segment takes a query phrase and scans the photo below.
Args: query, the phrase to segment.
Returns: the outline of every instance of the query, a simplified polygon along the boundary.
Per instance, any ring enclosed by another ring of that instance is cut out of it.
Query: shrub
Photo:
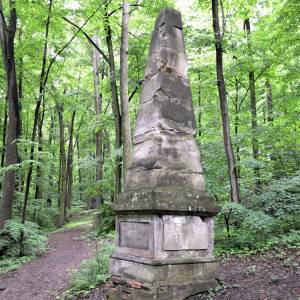
[[[96,250],[94,257],[90,259],[84,260],[81,264],[80,268],[72,273],[71,278],[71,286],[67,294],[76,294],[76,293],[92,289],[96,287],[99,284],[106,282],[110,278],[109,269],[109,259],[111,254],[114,249],[114,245],[109,243],[105,243],[98,252]]]
[[[256,196],[253,205],[262,209],[266,213],[276,217],[283,217],[287,215],[300,215],[300,174],[293,177],[286,177],[279,180],[274,181],[269,185],[265,187],[260,195]]]
[[[39,227],[36,223],[31,222],[27,221],[23,225],[19,219],[12,219],[7,221],[4,227],[0,232],[0,255],[3,258],[15,257],[19,255],[20,249],[20,242],[21,230],[24,234],[24,239],[23,243],[24,249],[24,255],[36,255],[46,250],[46,242],[47,238],[40,232]]]
[[[96,230],[99,235],[107,234],[113,230],[114,230],[115,224],[115,214],[111,206],[111,203],[103,203],[99,208],[97,214],[96,212],[95,220]]]

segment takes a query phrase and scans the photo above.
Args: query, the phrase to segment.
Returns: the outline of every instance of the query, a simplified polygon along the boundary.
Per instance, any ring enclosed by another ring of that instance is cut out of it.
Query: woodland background
[[[300,2],[296,0],[254,0],[212,1],[213,6],[209,1],[132,1],[129,8],[128,47],[128,74],[126,70],[126,23],[122,17],[122,2],[113,0],[107,1],[30,0],[0,1],[0,37],[2,52],[0,68],[0,135],[1,165],[0,254],[3,260],[38,253],[45,245],[45,232],[61,226],[90,209],[96,220],[96,232],[100,234],[112,231],[114,218],[111,206],[116,194],[122,190],[124,170],[127,166],[130,147],[130,132],[134,127],[151,34],[157,14],[162,8],[172,7],[180,10],[183,18],[186,48],[197,128],[197,139],[200,147],[207,190],[218,202],[222,211],[217,218],[216,235],[217,253],[266,248],[281,244],[293,247],[300,244],[300,172],[300,129],[300,42]],[[228,170],[229,159],[224,149],[221,108],[216,77],[216,45],[222,46],[223,70],[226,86],[225,94],[228,105],[228,121],[238,187],[238,197],[234,197]],[[212,7],[218,7],[220,31],[214,34]],[[128,115],[125,107],[128,100]]]

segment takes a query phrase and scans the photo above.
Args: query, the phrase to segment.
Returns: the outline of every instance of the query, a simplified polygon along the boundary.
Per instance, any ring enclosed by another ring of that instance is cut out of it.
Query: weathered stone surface
[[[144,189],[151,189],[179,187],[184,190],[198,191],[204,191],[204,181],[198,146],[195,137],[196,129],[191,90],[187,74],[187,66],[180,14],[176,11],[167,9],[162,11],[158,18],[152,37],[148,61],[145,73],[146,77],[142,86],[140,102],[133,142],[133,158],[126,177],[125,191],[134,191]]]
[[[117,276],[121,276],[128,280],[132,280],[132,279],[153,285],[158,285],[163,286],[177,284],[181,284],[184,282],[196,282],[202,280],[214,279],[216,273],[218,268],[218,261],[210,259],[195,260],[192,264],[191,261],[187,263],[183,260],[179,263],[173,263],[169,261],[167,264],[149,264],[144,260],[126,260],[123,255],[121,259],[117,256],[112,256],[110,268],[111,273]]]
[[[131,168],[131,172],[135,172],[153,169],[159,169],[170,168],[174,170],[185,170],[185,172],[202,173],[202,166],[200,162],[200,155],[199,151],[196,151],[198,146],[193,138],[185,136],[179,136],[175,134],[173,135],[161,133],[155,137],[146,140],[139,143],[134,146],[133,161]]]
[[[149,229],[150,225],[149,222],[126,221],[121,221],[119,225],[120,227],[120,235],[119,246],[124,247],[136,248],[141,249],[149,249],[150,233]]]
[[[181,77],[174,73],[170,73],[162,71],[157,73],[143,82],[141,96],[140,100],[140,104],[142,104],[152,100],[160,100],[159,98],[166,103],[170,103],[172,100],[171,98],[179,99],[182,103],[182,107],[186,106],[190,110],[188,111],[193,111],[193,108],[191,100],[191,91],[188,80]],[[191,124],[195,124],[195,120],[194,115],[190,115],[185,116],[186,119],[190,119]],[[159,101],[154,102],[159,106]],[[159,91],[163,92],[159,94],[156,93]],[[157,95],[156,99],[152,99]]]
[[[196,216],[183,216],[167,215],[163,217],[164,231],[164,241],[163,250],[193,250],[208,249],[208,227],[206,223],[202,221],[200,217]]]
[[[114,209],[118,212],[119,211],[128,212],[133,211],[137,212],[140,211],[144,212],[163,211],[183,213],[183,212],[187,215],[192,214],[196,214],[204,216],[213,216],[217,214],[219,210],[215,203],[214,199],[210,197],[204,192],[189,191],[179,186],[172,189],[172,190],[168,188],[164,189],[163,188],[154,190],[149,188],[144,190],[128,191],[123,193],[118,196],[114,205]]]
[[[131,215],[119,215],[116,220],[117,236],[117,248],[114,254],[133,256],[137,256],[141,258],[153,259],[152,263],[158,258],[162,263],[162,259],[177,260],[213,258],[211,244],[213,241],[209,240],[211,236],[213,228],[210,223],[209,218],[200,218],[199,216],[157,215],[152,214],[146,215]]]
[[[131,164],[128,170],[123,193],[117,196],[114,205],[116,213],[117,248],[112,256],[110,270],[117,286],[110,294],[110,299],[145,300],[150,299],[167,300],[171,299],[182,300],[189,296],[214,287],[218,264],[213,255],[213,216],[217,214],[218,209],[214,199],[208,196],[205,190],[200,154],[195,137],[196,129],[191,90],[187,74],[187,65],[180,13],[170,9],[164,9],[157,19],[152,38],[142,91],[133,142],[133,155]]]
[[[182,23],[181,16],[180,12],[172,9],[165,9],[161,11],[156,20],[155,26],[155,30],[156,29],[162,25],[165,24],[171,26],[178,27],[176,28],[182,29]]]

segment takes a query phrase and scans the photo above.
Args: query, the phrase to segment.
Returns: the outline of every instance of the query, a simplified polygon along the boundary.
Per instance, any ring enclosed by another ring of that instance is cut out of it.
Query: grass
[[[18,268],[32,260],[36,258],[36,256],[25,256],[21,257],[13,258],[9,258],[2,260],[0,260],[0,275],[3,275],[9,272],[10,271],[18,269]]]

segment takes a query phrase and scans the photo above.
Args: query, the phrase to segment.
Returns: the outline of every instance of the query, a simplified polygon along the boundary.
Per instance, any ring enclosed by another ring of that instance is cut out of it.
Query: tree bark
[[[58,224],[61,228],[64,225],[66,213],[66,203],[67,185],[67,181],[66,160],[65,146],[64,133],[63,108],[62,105],[57,103],[56,106],[57,111],[58,115],[59,127],[59,133],[60,161],[60,186],[59,207],[59,217]]]
[[[3,64],[5,68],[7,87],[8,115],[8,122],[6,130],[5,155],[5,167],[12,167],[18,160],[16,139],[20,136],[21,130],[21,123],[19,109],[18,89],[16,75],[14,51],[14,40],[16,31],[17,15],[13,0],[9,2],[9,8],[10,12],[9,17],[9,24],[6,24],[4,17],[2,0],[0,0],[0,40],[3,60]],[[15,190],[16,176],[15,170],[11,169],[4,172],[3,185],[3,194],[1,203],[0,218],[0,228],[3,227],[4,223],[11,218]]]
[[[42,103],[44,92],[44,80],[46,65],[47,54],[48,44],[48,39],[49,29],[51,14],[52,4],[52,0],[49,0],[48,14],[46,22],[45,31],[45,39],[43,51],[42,66],[40,77],[39,91],[39,95],[35,110],[34,117],[34,122],[33,126],[31,139],[32,143],[30,151],[30,158],[31,162],[34,158],[34,154],[35,150],[34,144],[36,139],[36,134],[37,130],[38,122],[40,107]],[[30,185],[33,168],[33,164],[30,163],[27,175],[24,197],[22,217],[22,223],[24,223],[26,218],[26,212],[29,194]]]
[[[267,95],[267,121],[271,123],[273,122],[273,101],[272,90],[272,86],[269,80],[266,81]]]
[[[38,159],[41,163],[43,159],[42,155],[43,147],[43,126],[44,118],[45,104],[43,101],[42,106],[42,110],[39,114],[38,119]],[[42,199],[43,197],[43,186],[42,171],[39,165],[37,166],[36,177],[36,184],[35,199]]]
[[[249,79],[250,97],[250,101],[251,121],[252,137],[251,139],[253,158],[256,162],[258,160],[259,156],[259,151],[257,135],[257,114],[256,101],[256,97],[255,78],[253,69],[251,68],[249,72]],[[250,26],[250,21],[248,17],[244,22],[244,29],[246,30],[248,39],[248,44],[249,54],[251,58],[252,56],[252,48],[250,38],[251,31]],[[260,168],[255,165],[253,169],[254,171],[254,176],[255,192],[258,192],[260,185],[260,173],[259,169]]]
[[[80,150],[79,137],[79,133],[77,133],[76,138],[76,143],[75,143],[77,150],[77,154],[78,168],[77,166],[78,170],[78,176],[79,192],[79,199],[82,200],[82,178],[80,164],[79,165],[80,159]]]
[[[67,180],[67,188],[66,205],[67,209],[70,209],[71,207],[72,200],[73,196],[72,192],[73,180],[73,165],[72,167],[73,161],[73,151],[74,153],[73,141],[74,123],[75,119],[76,111],[72,112],[71,120],[69,128],[69,143],[68,147],[67,164],[66,168]],[[67,218],[67,212],[66,210],[65,215]]]
[[[95,199],[95,206],[97,207],[103,203],[102,191],[100,182],[102,179],[103,168],[102,153],[102,130],[98,128],[100,122],[102,109],[102,96],[99,90],[100,88],[99,83],[100,85],[99,74],[99,68],[100,58],[99,53],[93,46],[92,63],[93,67],[94,83],[94,91],[95,105],[96,119],[97,125],[95,137],[96,147],[96,157],[97,161],[96,172],[96,183],[101,187],[97,191],[97,195]],[[95,34],[94,39],[95,44],[98,46],[99,43],[97,34],[96,36]]]
[[[239,130],[238,132],[239,126],[239,122],[240,124],[239,117],[239,85],[237,79],[235,81],[235,100],[234,104],[235,110],[235,116],[234,127],[236,146],[236,153],[238,166],[237,167],[237,172],[238,180],[240,177],[240,165],[239,167],[240,159],[240,155],[239,136]]]
[[[112,33],[109,21],[109,16],[106,10],[105,20],[104,23],[106,38],[106,42],[109,55],[110,80],[111,89],[112,93],[112,108],[114,116],[115,126],[115,145],[116,149],[120,149],[122,145],[122,141],[121,118],[119,105],[116,79],[115,75],[116,73],[114,58],[114,53],[112,41]],[[121,160],[121,156],[117,155],[115,159],[115,194],[121,193],[121,179],[122,173]]]
[[[237,203],[240,201],[239,192],[239,188],[237,176],[237,172],[236,168],[234,155],[232,147],[230,132],[230,127],[228,111],[227,99],[226,92],[226,88],[223,71],[222,42],[222,38],[220,32],[219,20],[218,11],[218,0],[212,0],[212,7],[213,27],[215,39],[216,57],[216,65],[217,81],[220,103],[220,107],[221,111],[223,132],[224,144],[225,152],[227,157],[229,177],[230,181],[231,193],[231,200]]]
[[[126,179],[126,174],[131,162],[131,136],[130,115],[129,111],[128,90],[128,48],[129,30],[128,26],[129,22],[129,14],[130,6],[128,1],[124,0],[123,3],[122,28],[121,37],[120,60],[120,90],[121,108],[122,126],[123,148],[123,169],[124,183]]]
[[[1,165],[2,169],[4,167],[5,157],[5,145],[6,137],[7,123],[8,115],[7,108],[8,104],[7,97],[5,100],[5,104],[4,117],[2,129],[3,130],[2,135],[2,143],[1,160]],[[2,182],[0,182],[0,189],[2,185]]]

